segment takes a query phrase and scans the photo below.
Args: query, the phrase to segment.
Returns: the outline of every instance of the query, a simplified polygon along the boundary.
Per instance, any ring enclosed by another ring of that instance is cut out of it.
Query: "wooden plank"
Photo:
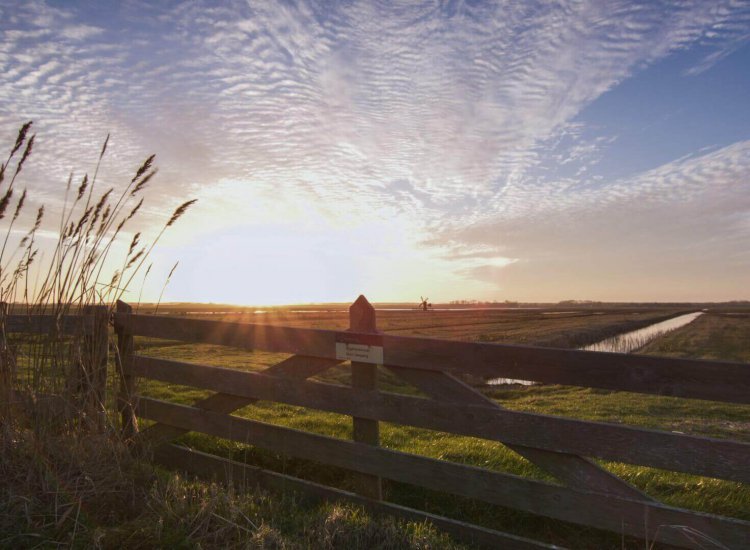
[[[365,444],[333,438],[146,398],[139,400],[139,414],[150,419],[219,437],[254,445],[292,456],[455,494],[562,520],[672,544],[686,544],[681,531],[668,526],[686,526],[716,540],[730,548],[744,548],[750,546],[750,522],[669,507],[660,504],[626,499],[607,494],[583,492],[520,477],[399,452]]]
[[[320,373],[341,363],[341,361],[302,356],[292,356],[264,370],[263,373],[285,376],[294,379],[303,380]],[[216,389],[219,393],[199,401],[193,406],[206,410],[228,414],[255,402],[259,399],[252,396],[230,394],[235,388],[230,385],[222,385],[225,391],[221,389]],[[155,424],[144,431],[145,436],[153,445],[173,440],[190,431],[163,424]],[[179,363],[176,383],[190,385],[180,377],[179,370],[194,370],[190,364]],[[222,368],[220,375],[226,375],[225,371],[240,375],[244,372]],[[143,375],[143,370],[134,366],[134,373]],[[142,357],[137,357],[136,364],[143,365]],[[241,384],[240,378],[235,377],[231,379]]]
[[[58,331],[63,334],[80,334],[93,330],[94,322],[94,317],[91,315],[63,315],[59,317],[52,315],[31,315],[11,314],[6,316],[6,333],[26,333],[49,334],[55,331]]]
[[[376,323],[375,310],[362,294],[349,308],[350,324],[350,330],[359,333],[376,333]],[[351,361],[352,387],[362,391],[377,391],[377,365],[358,361]],[[353,416],[353,440],[359,442],[378,446],[380,441],[379,432],[379,422],[375,420]],[[371,499],[382,500],[382,483],[378,477],[360,474],[355,481],[357,492]]]
[[[434,400],[388,393],[367,391],[310,381],[295,381],[267,375],[136,356],[134,368],[138,374],[149,378],[235,394],[247,399],[264,399],[343,414],[494,440],[509,444],[641,465],[750,483],[750,444],[729,440],[694,436],[621,425],[587,421],[501,409],[494,407],[438,402]]]
[[[117,313],[115,319],[135,335],[173,340],[217,344],[251,350],[256,349],[267,351],[335,359],[335,344],[337,332],[325,330],[296,328],[268,325],[240,323],[235,322]]]
[[[461,372],[487,378],[505,378],[531,380],[546,383],[578,386],[750,404],[750,364],[637,355],[484,343],[462,342],[383,335],[385,365],[435,370]]]
[[[369,499],[357,494],[246,464],[218,457],[198,451],[170,444],[160,447],[155,453],[155,459],[166,467],[186,471],[207,479],[213,479],[242,488],[250,488],[257,486],[276,492],[296,491],[305,496],[328,501],[347,501],[363,507],[376,514],[387,514],[411,521],[431,523],[441,530],[450,534],[457,539],[478,548],[505,548],[515,550],[557,549],[562,547],[547,544],[507,533],[501,532],[391,503]]]
[[[11,414],[13,407],[12,403],[16,400],[15,394],[16,390],[17,362],[8,344],[6,326],[8,311],[8,302],[0,302],[0,418],[12,418]]]
[[[115,323],[115,331],[118,343],[115,361],[119,376],[118,406],[120,411],[122,435],[126,438],[132,438],[138,431],[138,424],[134,404],[137,398],[135,385],[136,381],[133,371],[134,341],[133,335],[124,327]],[[132,307],[124,302],[117,300],[116,311],[123,313],[132,313]]]
[[[383,335],[384,365],[464,373],[486,378],[513,378],[549,383],[750,404],[750,364],[686,359],[486,343],[465,342],[400,336]],[[143,315],[120,314],[116,314],[117,321],[131,329],[135,335],[236,346],[245,349],[258,349],[335,359],[335,341],[345,333],[334,331]]]
[[[77,379],[71,385],[75,387],[75,382],[79,383],[78,389],[83,400],[83,405],[89,420],[94,422],[102,430],[106,423],[107,411],[106,402],[108,352],[108,337],[109,329],[108,325],[109,311],[107,306],[101,305],[84,306],[84,315],[93,318],[93,325],[91,330],[83,335],[82,351],[75,375]]]
[[[654,501],[654,499],[590,460],[573,454],[556,452],[513,444],[507,446],[530,461],[553,475],[569,487],[579,488],[590,491],[608,493],[636,500]],[[388,367],[394,374],[422,391],[434,399],[445,402],[493,407],[504,409],[499,404],[448,373],[415,369]]]

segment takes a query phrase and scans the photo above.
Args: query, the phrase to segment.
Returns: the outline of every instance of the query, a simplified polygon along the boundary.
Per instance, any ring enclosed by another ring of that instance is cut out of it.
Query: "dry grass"
[[[37,438],[33,431],[12,429],[6,425],[0,435],[0,475],[4,481],[0,488],[0,548],[45,548],[58,547],[91,548],[269,548],[288,549],[317,548],[335,549],[366,548],[455,548],[456,544],[429,525],[371,516],[356,506],[316,505],[300,500],[293,494],[273,495],[255,488],[239,492],[223,485],[196,481],[154,469],[145,458],[134,455],[131,449],[104,434]]]
[[[53,434],[47,430],[41,438],[32,430],[5,423],[0,434],[0,449],[3,459],[0,463],[0,473],[4,481],[0,494],[0,547],[15,547],[60,545],[74,546],[97,540],[98,525],[103,522],[122,521],[138,515],[141,498],[138,490],[150,473],[138,459],[118,441],[105,434]]]

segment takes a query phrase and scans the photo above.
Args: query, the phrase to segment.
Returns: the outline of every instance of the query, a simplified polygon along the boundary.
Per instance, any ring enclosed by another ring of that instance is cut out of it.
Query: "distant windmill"
[[[421,302],[419,307],[425,311],[432,307],[432,306],[433,305],[428,302],[429,298],[427,298],[420,296],[420,298]]]

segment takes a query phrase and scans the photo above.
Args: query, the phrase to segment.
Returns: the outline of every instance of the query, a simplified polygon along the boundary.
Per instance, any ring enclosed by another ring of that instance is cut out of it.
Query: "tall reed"
[[[156,174],[151,154],[120,189],[100,187],[100,173],[109,143],[108,135],[98,153],[93,174],[74,179],[72,174],[60,188],[61,205],[31,205],[40,193],[23,185],[24,170],[33,153],[35,138],[30,121],[21,127],[0,170],[0,382],[0,522],[0,547],[53,544],[73,546],[87,530],[85,547],[97,538],[82,517],[93,507],[128,516],[133,505],[142,462],[120,435],[114,387],[119,378],[115,369],[118,351],[108,323],[114,308],[168,227],[172,227],[195,201],[186,201],[167,217],[155,238],[145,242],[142,234],[131,230],[144,206],[144,194]],[[53,210],[59,210],[59,218],[47,219]]]
[[[25,411],[21,417],[37,432],[62,424],[78,429],[111,428],[115,418],[113,391],[102,391],[99,383],[116,362],[108,360],[108,349],[117,354],[116,345],[104,345],[110,331],[105,327],[116,303],[130,286],[166,230],[182,217],[195,200],[186,201],[175,209],[153,239],[144,243],[142,232],[128,233],[143,208],[144,194],[157,172],[151,154],[120,189],[100,188],[99,175],[110,142],[107,135],[98,154],[93,172],[75,180],[72,174],[60,190],[63,201],[58,220],[47,222],[48,208],[43,204],[36,207],[26,227],[20,227],[35,191],[18,190],[24,167],[31,157],[36,136],[31,134],[32,122],[27,122],[19,130],[8,157],[0,167],[0,232],[4,230],[0,252],[0,390],[3,404],[0,422],[10,422],[13,412]],[[8,315],[23,316],[30,322],[42,316],[50,316],[54,322],[45,329],[30,333],[9,334]],[[90,319],[99,320],[99,334],[92,335],[73,320],[84,316]],[[54,235],[52,244],[40,245],[40,234]],[[121,243],[127,243],[123,257],[116,257]],[[71,333],[71,323],[78,328]]]

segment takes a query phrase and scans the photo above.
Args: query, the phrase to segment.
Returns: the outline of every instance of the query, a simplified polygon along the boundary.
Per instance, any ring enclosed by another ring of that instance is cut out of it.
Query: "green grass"
[[[494,387],[485,393],[509,409],[646,427],[708,436],[750,441],[750,407],[667,397],[639,395],[584,388],[540,385],[520,388]],[[501,530],[579,548],[621,547],[623,541],[617,536],[395,482],[385,482],[385,493],[388,500]],[[600,462],[609,470],[667,504],[750,520],[750,486],[742,484],[630,465]],[[553,478],[499,443],[385,423],[381,423],[381,444],[388,448],[548,481]],[[663,354],[665,345],[672,355],[750,361],[750,319],[707,315],[692,324],[665,335],[642,352]],[[309,461],[284,457],[258,448],[197,434],[187,434],[181,442],[194,448],[346,489],[353,489],[353,480],[346,472]],[[218,346],[150,341],[139,341],[141,354],[255,371],[282,360],[286,355],[239,351]],[[260,402],[237,412],[239,416],[345,439],[352,438],[351,417],[267,402]],[[209,392],[144,380],[141,389],[144,395],[186,404],[206,396]],[[419,393],[381,368],[380,388],[384,390],[405,393]],[[332,369],[316,378],[332,383],[349,384],[349,369],[345,366]],[[643,544],[628,540],[627,546]]]
[[[374,548],[404,549],[415,548],[462,548],[429,524],[400,521],[391,517],[375,517],[352,505],[306,501],[294,493],[272,494],[259,489],[237,492],[230,487],[185,478],[173,473],[153,468],[105,436],[71,437],[63,441],[51,438],[37,439],[30,433],[14,434],[4,430],[0,432],[0,447],[4,459],[0,464],[3,483],[0,487],[0,548],[94,548],[111,549],[134,548],[210,548],[329,549]]]

